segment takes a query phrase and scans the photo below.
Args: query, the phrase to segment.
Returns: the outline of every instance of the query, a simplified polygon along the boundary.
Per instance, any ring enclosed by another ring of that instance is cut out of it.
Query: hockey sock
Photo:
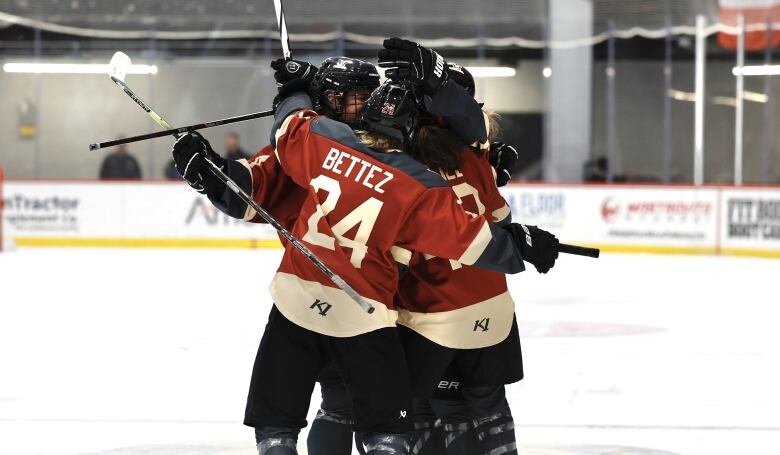
[[[474,420],[476,434],[479,441],[481,453],[495,455],[504,454],[513,455],[517,454],[516,442],[514,430],[514,422],[509,407],[506,410],[492,415],[479,418]]]
[[[444,443],[447,455],[473,455],[479,453],[479,443],[473,430],[472,421],[463,421],[449,420],[440,422],[439,425],[442,431],[441,435]]]
[[[311,455],[350,455],[352,450],[352,423],[349,419],[345,419],[320,409],[312,424],[307,440],[308,453]]]
[[[474,418],[473,427],[480,445],[480,454],[500,455],[504,454],[513,455],[517,454],[514,423],[508,403],[506,399],[504,386],[495,386],[491,387],[477,387],[464,389],[464,395]]]
[[[415,427],[412,433],[411,445],[411,455],[446,455],[442,433],[442,428],[435,419],[423,422],[415,422]]]
[[[360,439],[362,442],[366,455],[410,455],[410,436],[406,434],[374,433],[365,433],[360,435]]]
[[[432,438],[436,438],[437,442],[432,447],[441,452],[432,452],[434,454],[445,453],[449,455],[478,455],[478,441],[473,431],[472,416],[465,400],[461,399],[434,399],[429,401],[436,415],[440,417],[436,422]]]
[[[267,426],[255,428],[255,436],[257,444],[258,455],[297,455],[296,443],[297,439],[298,431],[290,428],[280,427],[273,427]]]
[[[412,455],[446,455],[443,439],[441,433],[442,429],[438,424],[438,419],[429,399],[414,398],[413,403],[413,410],[414,428],[410,446]]]

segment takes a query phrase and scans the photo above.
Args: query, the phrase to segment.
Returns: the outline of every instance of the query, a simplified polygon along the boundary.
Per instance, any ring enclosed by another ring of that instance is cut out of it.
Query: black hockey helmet
[[[407,145],[411,143],[413,138],[419,113],[419,101],[412,87],[388,79],[380,86],[373,91],[367,101],[363,110],[361,127],[366,130],[383,134],[402,141]]]
[[[380,85],[380,76],[375,66],[368,62],[362,60],[345,57],[330,57],[323,61],[312,83],[311,88],[316,111],[335,120],[343,121],[344,106],[346,101],[342,99],[349,90],[364,89],[371,93]],[[341,103],[334,108],[329,101],[329,97],[342,97]]]
[[[455,63],[448,62],[448,73],[449,79],[453,81],[462,87],[473,97],[475,96],[475,81],[473,75],[464,67]]]

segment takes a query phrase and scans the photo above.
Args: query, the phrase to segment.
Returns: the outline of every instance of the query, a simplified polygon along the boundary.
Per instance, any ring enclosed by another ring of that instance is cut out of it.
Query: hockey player
[[[403,276],[399,288],[399,322],[404,328],[399,330],[412,374],[415,397],[415,446],[422,449],[435,424],[440,426],[437,437],[447,451],[437,453],[459,454],[515,453],[512,417],[505,398],[503,385],[520,380],[523,375],[519,336],[514,315],[514,304],[508,292],[505,275],[458,264],[452,261],[414,252],[408,260],[409,272]],[[441,171],[467,211],[477,214],[487,214],[492,221],[502,226],[511,221],[511,212],[497,190],[492,169],[483,150],[468,147],[460,152],[459,161],[446,168],[447,161],[439,159]],[[446,392],[456,391],[463,395],[463,400],[427,401],[437,389]],[[419,454],[433,454],[438,452],[422,450]],[[478,431],[484,434],[479,440],[476,436]],[[539,272],[546,272],[545,267],[538,267]],[[454,377],[444,371],[458,373]],[[422,159],[432,160],[423,154]]]
[[[519,335],[514,314],[514,304],[508,292],[504,275],[459,264],[414,252],[408,262],[409,272],[403,276],[399,288],[399,323],[405,328],[399,330],[410,367],[415,395],[415,431],[413,445],[419,455],[460,455],[502,453],[516,453],[512,416],[506,399],[504,385],[520,380],[523,374]],[[510,146],[496,142],[490,147],[474,144],[455,153],[445,130],[437,125],[423,126],[417,138],[416,157],[430,167],[441,172],[468,211],[477,214],[486,214],[495,224],[506,225],[511,222],[511,212],[496,187],[505,184],[517,152]],[[415,44],[401,40],[388,41],[379,61],[398,60],[398,54]],[[450,71],[473,96],[475,83],[467,70],[455,67]],[[456,391],[458,399],[427,400],[436,390],[446,396]],[[490,138],[497,134],[497,122],[488,115]],[[539,272],[546,273],[547,267],[536,267]],[[488,161],[492,158],[495,163],[495,171]]]

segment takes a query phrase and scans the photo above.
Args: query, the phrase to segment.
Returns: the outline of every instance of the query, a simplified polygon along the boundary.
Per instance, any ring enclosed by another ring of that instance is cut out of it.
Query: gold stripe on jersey
[[[484,221],[480,230],[463,254],[457,261],[458,262],[467,265],[473,265],[482,254],[492,239],[492,234],[489,227],[489,223]]]
[[[290,123],[295,116],[294,114],[288,116],[282,123],[275,133],[275,143],[278,144],[279,138],[285,134],[288,128]],[[279,161],[278,151],[274,146],[274,153]]]
[[[408,266],[411,260],[412,255],[412,251],[398,246],[393,246],[390,251],[391,255],[395,261],[403,265]]]
[[[379,301],[362,297],[376,308],[372,315],[366,312],[341,289],[325,286],[318,282],[304,280],[292,274],[277,272],[269,288],[272,298],[280,312],[288,319],[299,326],[321,334],[337,337],[350,337],[387,327],[394,327],[398,316],[397,311],[389,309]]]
[[[503,220],[508,216],[511,214],[511,210],[508,205],[505,204],[505,205],[500,208],[495,210],[492,212],[493,222],[498,222]]]
[[[305,118],[306,111],[302,110],[293,113],[287,117],[275,132],[275,143],[278,143],[280,137],[286,134],[288,128],[290,123],[296,116],[300,118]],[[279,162],[278,150],[274,146],[274,154]]]
[[[512,326],[514,311],[514,303],[509,293],[505,292],[497,296],[478,303],[454,310],[432,313],[418,313],[399,308],[397,323],[413,330],[428,339],[443,346],[456,349],[474,349],[492,346],[504,340],[508,336]]]

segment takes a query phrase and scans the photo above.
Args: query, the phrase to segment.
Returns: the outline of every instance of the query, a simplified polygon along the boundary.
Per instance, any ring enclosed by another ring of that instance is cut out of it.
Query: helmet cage
[[[360,60],[343,57],[333,57],[325,60],[315,77],[312,86],[315,104],[315,110],[322,114],[339,121],[344,121],[344,111],[349,101],[344,98],[349,91],[364,89],[369,93],[378,87],[380,79],[378,72],[372,64]],[[357,121],[349,123],[354,125]]]

